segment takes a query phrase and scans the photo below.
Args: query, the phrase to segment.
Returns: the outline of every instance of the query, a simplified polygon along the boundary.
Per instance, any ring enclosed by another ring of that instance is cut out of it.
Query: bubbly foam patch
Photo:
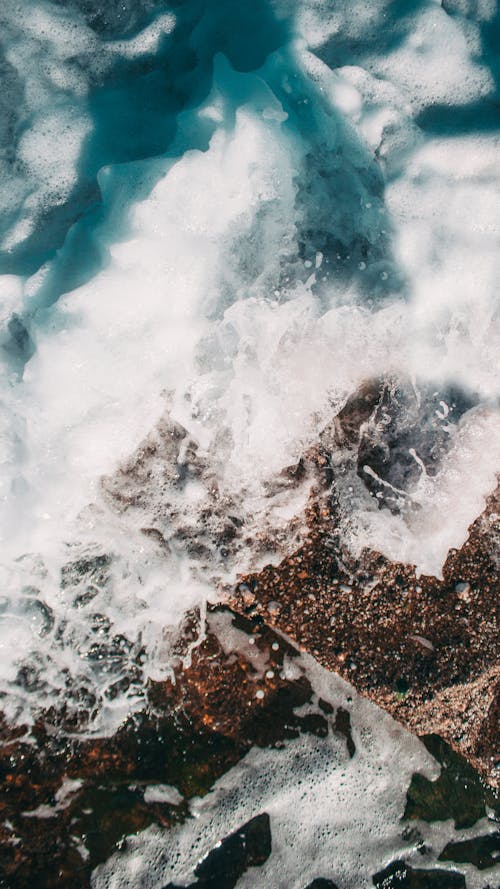
[[[258,886],[276,889],[303,888],[318,877],[331,879],[340,889],[372,887],[372,875],[398,856],[416,867],[433,868],[440,849],[456,834],[451,821],[430,825],[419,822],[412,840],[401,819],[405,808],[405,792],[414,771],[435,778],[436,765],[421,743],[371,704],[357,695],[346,683],[315,665],[307,656],[293,670],[305,669],[317,695],[350,714],[355,752],[350,759],[344,738],[331,730],[325,738],[303,735],[277,749],[252,750],[238,765],[221,778],[207,796],[190,802],[191,819],[167,832],[155,827],[127,839],[126,848],[94,871],[92,884],[95,889],[111,889],[141,885],[146,889],[170,885],[194,885],[193,868],[228,835],[263,811],[270,815],[271,855],[259,868],[249,868],[238,881],[238,888]],[[467,874],[467,885],[475,889],[485,885],[473,867],[467,865],[458,867]],[[493,825],[484,821],[466,834],[493,831]],[[425,853],[419,852],[416,837],[425,838]]]
[[[39,229],[50,231],[55,211],[64,207],[69,220],[76,218],[86,202],[83,192],[89,187],[84,170],[84,155],[94,126],[89,101],[92,93],[113,70],[119,60],[131,61],[150,56],[158,51],[161,40],[175,28],[175,15],[161,10],[138,34],[121,39],[102,39],[71,4],[34,2],[24,9],[13,0],[6,0],[0,13],[3,39],[0,63],[3,73],[4,97],[0,115],[0,127],[5,143],[1,158],[2,184],[0,193],[5,214],[5,224],[0,231],[3,264],[9,266],[9,254],[16,254],[31,237],[35,264],[40,242],[44,245],[41,254],[50,253],[50,233],[45,240]],[[58,247],[63,238],[64,221],[61,217],[61,230]]]

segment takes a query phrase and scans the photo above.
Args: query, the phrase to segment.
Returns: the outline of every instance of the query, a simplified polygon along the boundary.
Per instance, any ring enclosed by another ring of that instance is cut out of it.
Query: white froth
[[[434,103],[466,104],[490,93],[494,85],[490,71],[487,67],[476,63],[475,58],[480,54],[481,40],[477,25],[470,21],[449,16],[439,3],[431,2],[425,5],[408,20],[408,30],[400,46],[390,52],[371,59],[378,75],[385,76],[400,86],[406,99],[416,112],[428,105],[430,100]]]
[[[263,123],[242,109],[233,135],[216,134],[207,153],[189,152],[164,175],[147,200],[134,209],[131,221],[133,239],[110,247],[111,264],[86,286],[62,298],[37,336],[36,353],[25,371],[20,406],[27,414],[26,458],[21,469],[25,486],[36,493],[35,522],[41,511],[51,517],[51,530],[75,515],[95,494],[96,482],[136,448],[165,410],[164,390],[178,392],[183,421],[182,397],[189,382],[205,384],[207,373],[196,379],[197,346],[210,330],[207,316],[217,308],[220,283],[220,256],[252,226],[263,201],[281,200],[275,178],[279,163],[287,160],[273,134],[274,122]],[[259,401],[259,382],[267,376],[256,355],[252,361],[257,381],[246,380],[246,390],[252,385],[253,404],[264,413],[252,425],[261,434],[277,417],[265,397]],[[239,338],[247,355],[258,314],[266,307],[256,302]],[[264,472],[269,463],[264,452],[268,434],[254,460],[261,459]],[[214,437],[213,424],[204,416],[207,444]],[[249,439],[235,471],[240,471],[245,454],[252,450],[254,440]],[[220,401],[235,398],[227,384],[223,385]],[[21,529],[30,536],[35,532],[27,515]],[[238,436],[239,413],[231,417],[231,431]],[[281,450],[272,468],[279,469],[286,455]],[[242,435],[248,436],[248,422],[241,418]],[[238,438],[230,456],[238,461]],[[226,377],[236,373],[228,361]],[[203,439],[203,430],[195,421],[194,428]],[[210,374],[211,387],[220,373]],[[269,335],[276,336],[271,322]]]
[[[160,15],[156,18],[136,36],[127,40],[115,40],[110,43],[110,48],[113,52],[125,57],[130,56],[134,57],[149,53],[154,53],[158,48],[159,41],[165,34],[169,34],[174,30],[176,22],[175,14],[169,13],[165,13]]]
[[[475,409],[461,424],[448,453],[438,473],[431,477],[422,470],[418,483],[410,495],[415,511],[406,519],[373,509],[359,512],[351,526],[351,539],[355,550],[359,553],[367,546],[385,553],[390,559],[417,565],[418,573],[440,577],[443,564],[450,548],[459,549],[465,540],[472,517],[480,514],[485,506],[485,495],[495,488],[500,458],[500,419],[497,411]]]
[[[372,875],[399,856],[416,867],[433,868],[439,850],[456,835],[452,823],[420,825],[430,851],[424,861],[411,840],[404,840],[402,818],[406,800],[406,789],[415,771],[436,778],[436,765],[421,743],[373,705],[356,694],[347,683],[319,668],[307,657],[301,660],[318,696],[350,712],[355,753],[350,760],[343,737],[330,732],[325,739],[305,734],[278,750],[253,750],[235,767],[218,780],[208,796],[190,802],[191,819],[167,832],[155,827],[127,840],[127,848],[93,871],[93,889],[133,889],[140,884],[143,889],[156,889],[170,882],[186,885],[193,881],[192,870],[222,839],[262,812],[269,813],[272,842],[271,856],[260,868],[250,868],[238,881],[238,887],[268,886],[277,889],[303,887],[317,877],[331,878],[340,889],[368,889],[372,884]],[[466,865],[467,885],[474,889],[483,885],[475,869]],[[492,831],[494,826],[484,823],[478,827]]]
[[[144,796],[144,800],[147,804],[154,803],[166,803],[177,806],[183,801],[183,796],[181,795],[176,787],[169,785],[150,785],[145,789]]]

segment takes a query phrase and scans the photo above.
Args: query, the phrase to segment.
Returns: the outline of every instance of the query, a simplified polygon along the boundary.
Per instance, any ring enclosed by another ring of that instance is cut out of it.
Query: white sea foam
[[[118,59],[136,59],[155,52],[161,39],[175,28],[175,16],[172,12],[160,14],[133,38],[103,40],[70,8],[34,0],[23,8],[16,0],[4,0],[0,14],[4,57],[2,63],[4,98],[0,114],[7,122],[1,124],[12,130],[12,137],[0,159],[2,174],[0,197],[7,221],[12,213],[12,222],[3,230],[1,248],[9,253],[19,247],[40,227],[47,226],[47,216],[70,200],[81,176],[80,161],[93,127],[89,104],[89,95],[93,87],[111,70]]]
[[[193,884],[192,870],[221,840],[260,813],[269,813],[273,849],[267,861],[257,869],[252,867],[238,880],[238,887],[272,887],[276,889],[302,889],[317,877],[329,878],[341,889],[372,887],[372,875],[399,856],[417,868],[431,869],[446,842],[458,836],[451,821],[431,825],[419,824],[428,850],[423,858],[414,839],[404,838],[402,818],[406,800],[405,791],[415,771],[434,779],[437,775],[436,764],[416,738],[410,736],[387,715],[356,694],[347,683],[325,672],[306,657],[301,661],[317,695],[350,713],[355,754],[350,760],[344,738],[331,732],[325,739],[305,734],[275,750],[253,750],[234,768],[217,781],[211,793],[190,803],[191,819],[167,832],[155,827],[127,840],[127,847],[93,872],[93,889],[134,889],[139,884],[146,889],[156,889],[171,882],[180,885]],[[474,889],[485,885],[475,868],[467,865],[458,867],[467,874],[467,885]],[[493,831],[495,825],[483,821],[475,830]],[[439,866],[456,871],[458,866],[439,862]]]

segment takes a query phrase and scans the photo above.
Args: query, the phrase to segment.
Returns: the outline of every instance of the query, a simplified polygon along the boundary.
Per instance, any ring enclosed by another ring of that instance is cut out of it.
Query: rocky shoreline
[[[258,617],[287,635],[328,669],[337,672],[417,735],[437,733],[470,762],[493,787],[500,785],[500,643],[499,638],[500,562],[500,486],[489,496],[484,511],[472,524],[462,548],[449,551],[440,578],[416,574],[414,565],[392,562],[379,553],[365,549],[357,560],[349,553],[340,533],[336,478],[339,448],[347,465],[371,460],[376,467],[376,448],[369,452],[363,440],[363,425],[380,395],[372,387],[358,393],[323,434],[319,446],[310,450],[298,466],[288,469],[289,476],[308,473],[314,481],[307,511],[308,535],[304,543],[278,565],[244,576],[229,601],[238,612]]]
[[[178,639],[175,681],[149,684],[146,706],[109,738],[84,737],[68,731],[63,713],[45,713],[31,730],[2,726],[0,769],[3,789],[0,796],[0,886],[10,889],[32,888],[35,874],[39,889],[68,886],[88,888],[92,870],[116,851],[127,849],[126,837],[154,824],[167,829],[189,818],[189,800],[205,795],[217,779],[241,760],[252,747],[278,747],[306,732],[321,738],[333,732],[345,746],[345,756],[352,758],[357,753],[348,710],[315,696],[297,649],[259,619],[242,617],[223,606],[209,607],[202,641],[191,651],[189,664],[182,662],[201,626],[199,615],[191,614]],[[469,826],[500,804],[496,795],[465,762],[443,742],[431,735],[426,742],[443,769],[435,782],[416,775],[407,793],[406,821],[454,818],[458,826]],[[241,845],[229,836],[227,856],[209,855],[192,886],[231,889],[248,866],[257,866],[267,859],[262,853],[271,840],[259,821],[254,853],[242,856]],[[456,871],[419,870],[397,861],[374,878],[374,886],[438,886],[442,889],[466,886],[462,876]],[[468,858],[460,858],[461,850],[446,849],[449,860],[471,860],[481,853],[482,836],[466,850]],[[419,832],[406,827],[406,841],[420,843]],[[321,875],[313,885],[336,885]],[[495,834],[488,841],[496,848]],[[292,671],[285,665],[296,662]]]
[[[380,385],[359,391],[297,464],[285,470],[276,484],[283,489],[310,486],[305,529],[296,535],[296,520],[281,562],[241,576],[235,588],[221,590],[221,604],[208,606],[206,615],[191,611],[170,641],[174,677],[164,682],[150,682],[144,693],[144,707],[109,737],[92,737],[75,719],[75,708],[45,710],[30,729],[2,724],[0,755],[0,888],[31,889],[36,872],[38,889],[89,887],[92,870],[127,843],[125,838],[154,823],[168,829],[189,817],[189,799],[202,796],[253,747],[277,747],[305,732],[325,738],[329,732],[341,738],[348,758],[357,753],[348,710],[316,696],[300,659],[305,651],[327,670],[336,673],[421,738],[443,769],[435,782],[416,774],[407,793],[406,819],[443,820],[453,817],[458,827],[474,825],[489,809],[498,810],[500,679],[498,630],[500,486],[491,495],[482,514],[472,523],[464,546],[449,552],[440,578],[416,574],[414,565],[394,562],[366,548],[357,559],[347,549],[340,527],[339,478],[367,462],[383,477],[376,446],[367,446],[366,422],[381,398]],[[228,856],[211,854],[195,873],[197,886],[233,887],[246,868],[263,863],[262,850],[270,842],[265,823],[251,821],[227,839]],[[466,886],[460,873],[418,870],[399,860],[373,876],[374,886]],[[493,834],[443,848],[444,860],[495,863],[499,836]],[[255,857],[243,855],[241,835],[252,849],[254,827],[257,833]],[[311,886],[336,885],[320,874]],[[266,550],[265,533],[256,545]],[[295,672],[284,666],[295,661]]]

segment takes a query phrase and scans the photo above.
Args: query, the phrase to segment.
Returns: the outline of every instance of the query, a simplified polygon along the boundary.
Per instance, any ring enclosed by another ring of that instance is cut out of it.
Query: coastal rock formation
[[[394,562],[367,547],[357,559],[349,551],[339,530],[339,501],[337,478],[343,483],[343,472],[373,466],[368,482],[386,501],[388,485],[392,494],[392,510],[406,509],[404,484],[408,477],[404,464],[408,448],[400,447],[401,425],[396,431],[384,420],[385,441],[373,434],[373,419],[387,395],[383,385],[376,384],[360,390],[323,434],[319,445],[305,455],[300,468],[316,478],[307,510],[308,536],[304,544],[279,564],[242,577],[230,599],[231,606],[245,615],[256,615],[297,642],[325,667],[338,673],[417,734],[437,733],[474,765],[491,785],[500,784],[499,720],[500,706],[500,647],[498,635],[500,486],[489,496],[483,513],[470,526],[467,539],[460,549],[451,549],[442,568],[442,578],[416,574],[415,565]],[[429,452],[428,470],[440,455]],[[389,483],[384,476],[384,467],[392,475]],[[410,458],[408,465],[412,473],[416,462]]]

